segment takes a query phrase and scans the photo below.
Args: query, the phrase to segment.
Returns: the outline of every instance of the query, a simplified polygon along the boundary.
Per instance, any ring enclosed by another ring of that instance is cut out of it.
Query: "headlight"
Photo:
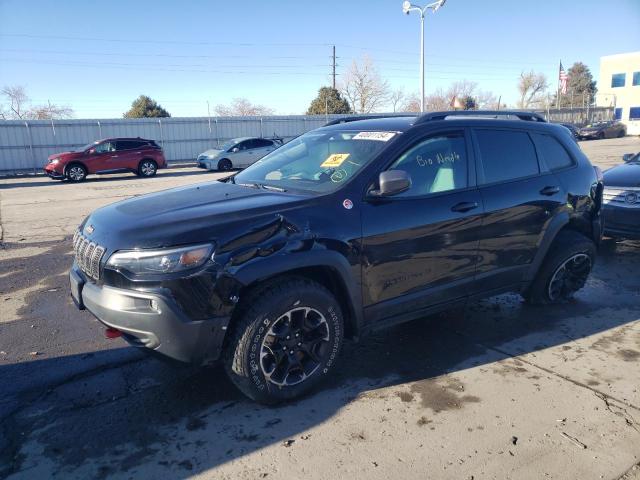
[[[60,160],[57,158],[55,159],[50,160],[50,163],[56,165],[54,164],[58,164]]]
[[[107,263],[108,266],[125,269],[135,274],[147,274],[174,273],[198,267],[204,264],[210,256],[214,245],[207,244],[193,246],[178,248],[151,250],[119,251],[112,254]]]

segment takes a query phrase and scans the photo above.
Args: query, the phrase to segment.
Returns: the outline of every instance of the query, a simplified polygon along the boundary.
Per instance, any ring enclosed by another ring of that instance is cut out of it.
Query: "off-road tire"
[[[87,176],[87,169],[82,164],[76,163],[71,163],[67,168],[65,172],[65,176],[68,180],[76,183],[81,182],[85,180]]]
[[[229,332],[223,355],[223,362],[226,373],[239,390],[255,401],[265,404],[274,404],[294,399],[308,392],[326,377],[336,364],[343,342],[344,323],[341,308],[334,296],[322,285],[305,278],[293,276],[288,276],[267,283],[250,292],[240,303]],[[307,378],[296,384],[280,386],[271,382],[265,374],[262,364],[261,352],[265,338],[270,330],[286,312],[304,307],[308,307],[321,313],[326,321],[328,337],[321,350],[319,366]]]
[[[526,301],[532,304],[544,304],[561,303],[572,298],[574,293],[583,287],[592,268],[596,257],[596,248],[594,242],[578,232],[568,230],[560,232],[554,241],[535,278],[531,285],[523,294]],[[572,273],[566,273],[570,265],[575,265],[577,275],[574,277]],[[559,271],[564,266],[564,276],[567,280],[566,285],[562,283],[562,279],[555,277],[556,273],[562,277],[563,272]],[[559,281],[562,286],[559,290],[551,287],[552,279],[557,286]],[[552,296],[551,292],[557,293]],[[565,264],[569,259],[570,263]]]
[[[219,161],[217,166],[218,171],[228,171],[232,169],[233,167],[231,160],[224,158],[220,160]]]

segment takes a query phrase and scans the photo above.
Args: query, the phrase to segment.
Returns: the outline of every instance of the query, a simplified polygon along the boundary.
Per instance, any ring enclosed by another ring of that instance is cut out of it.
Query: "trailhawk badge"
[[[343,202],[343,206],[344,208],[349,210],[353,208],[353,202],[349,199],[345,199]]]

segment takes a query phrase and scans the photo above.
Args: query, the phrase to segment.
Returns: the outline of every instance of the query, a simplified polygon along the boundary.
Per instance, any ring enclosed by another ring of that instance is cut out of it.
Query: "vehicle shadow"
[[[209,174],[219,174],[223,176],[234,173],[234,171],[226,172],[221,172],[205,170],[194,167],[186,167],[184,168],[174,168],[166,170],[159,170],[157,174],[154,178],[142,178],[132,173],[127,173],[107,175],[90,175],[81,184],[99,184],[116,180],[120,182],[133,181],[153,181],[158,179],[199,175],[209,179]],[[69,187],[74,188],[76,184],[66,180],[65,181],[50,179],[44,175],[26,175],[15,177],[0,177],[0,190],[17,188],[55,186],[61,188]]]
[[[136,353],[133,349],[125,348],[0,366],[0,384],[9,386],[19,378],[22,385],[0,394],[0,406],[4,406],[0,439],[4,440],[0,465],[8,465],[6,473],[32,468],[37,460],[24,452],[38,452],[55,465],[55,473],[98,477],[153,472],[165,478],[187,478],[279,442],[305,441],[301,434],[331,418],[361,395],[370,395],[384,388],[387,396],[402,393],[393,388],[408,383],[417,385],[424,407],[436,411],[483,400],[473,396],[473,385],[465,385],[464,392],[443,387],[442,376],[507,359],[517,354],[525,354],[610,330],[638,319],[637,278],[624,275],[640,263],[640,243],[606,244],[590,283],[574,302],[542,308],[525,306],[517,295],[504,295],[451,312],[401,325],[345,345],[338,370],[315,392],[295,402],[273,408],[252,403],[236,391],[219,367],[202,369],[176,367]],[[616,278],[616,293],[602,288]],[[605,307],[614,314],[595,315]],[[38,447],[25,447],[25,442],[34,442]]]

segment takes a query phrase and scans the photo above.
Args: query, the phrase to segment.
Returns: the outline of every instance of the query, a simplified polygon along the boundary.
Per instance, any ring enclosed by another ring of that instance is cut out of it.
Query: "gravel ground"
[[[503,295],[434,317],[399,326],[346,345],[339,373],[311,396],[283,407],[267,408],[246,401],[229,383],[219,368],[201,369],[174,366],[143,355],[120,340],[105,340],[100,326],[89,313],[77,311],[69,301],[66,275],[71,261],[69,237],[82,218],[96,207],[134,195],[213,179],[220,176],[190,168],[162,171],[155,179],[143,180],[131,175],[95,178],[77,186],[31,177],[0,180],[0,217],[2,228],[0,256],[0,478],[130,478],[135,477],[188,478],[389,478],[640,479],[640,242],[605,242],[591,280],[572,303],[545,308],[526,307],[517,295]],[[580,143],[594,163],[604,168],[617,164],[623,153],[640,150],[638,137]]]

